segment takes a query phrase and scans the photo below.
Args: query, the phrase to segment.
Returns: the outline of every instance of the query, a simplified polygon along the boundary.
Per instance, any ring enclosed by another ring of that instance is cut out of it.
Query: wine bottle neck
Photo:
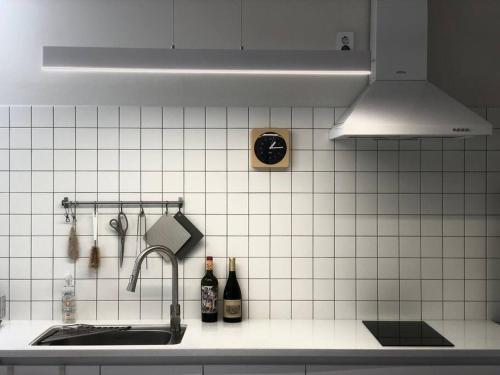
[[[235,258],[234,257],[230,257],[229,260],[229,272],[234,272],[236,268],[235,262]]]
[[[207,258],[206,263],[206,270],[208,274],[209,270],[211,273],[213,269],[213,260],[210,259],[209,261]]]
[[[230,279],[236,279],[236,271],[232,270],[232,272],[230,269],[228,277]]]

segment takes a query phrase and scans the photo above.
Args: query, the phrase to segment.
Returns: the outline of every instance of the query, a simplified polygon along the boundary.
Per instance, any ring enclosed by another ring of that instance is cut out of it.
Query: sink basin
[[[180,337],[175,338],[169,326],[141,325],[132,325],[100,326],[76,324],[77,325],[67,325],[55,326],[50,328],[39,336],[31,345],[38,346],[91,346],[114,345],[170,345],[180,343],[186,329],[185,325],[181,327]]]

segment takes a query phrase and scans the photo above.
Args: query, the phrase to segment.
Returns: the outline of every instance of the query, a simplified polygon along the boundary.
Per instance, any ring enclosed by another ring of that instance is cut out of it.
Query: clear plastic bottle
[[[65,277],[65,285],[62,291],[62,322],[66,324],[71,323],[76,323],[76,306],[75,289],[73,283],[73,277],[69,272]]]

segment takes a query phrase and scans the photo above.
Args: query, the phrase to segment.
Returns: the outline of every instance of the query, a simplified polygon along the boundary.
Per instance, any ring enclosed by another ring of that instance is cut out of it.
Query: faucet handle
[[[175,304],[171,304],[170,309],[170,329],[172,333],[171,342],[176,343],[180,342],[181,336],[182,336],[181,329],[180,304],[173,305]]]

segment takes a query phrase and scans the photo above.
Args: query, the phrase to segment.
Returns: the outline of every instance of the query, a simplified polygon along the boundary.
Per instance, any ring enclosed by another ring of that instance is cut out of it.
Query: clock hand
[[[276,145],[276,141],[274,141],[269,148],[269,150],[279,149],[283,149],[285,147],[281,146],[274,146]]]

